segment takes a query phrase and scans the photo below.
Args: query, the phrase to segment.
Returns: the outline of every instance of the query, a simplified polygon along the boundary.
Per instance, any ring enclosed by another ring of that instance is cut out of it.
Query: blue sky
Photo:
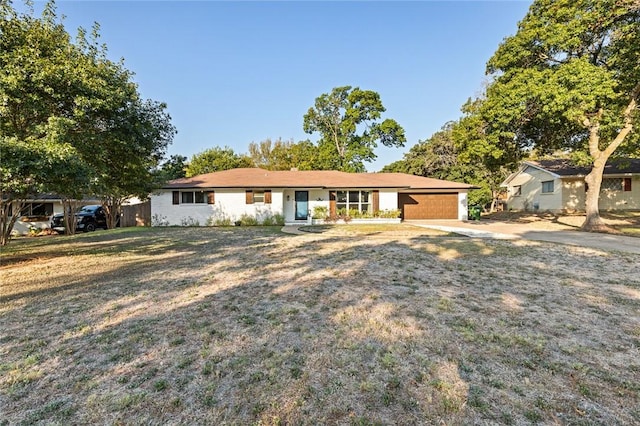
[[[239,153],[247,152],[248,144],[268,139],[318,140],[319,134],[307,135],[302,131],[303,116],[318,96],[338,86],[348,85],[378,92],[387,110],[384,116],[397,120],[406,130],[407,142],[405,148],[377,149],[378,161],[367,165],[368,171],[375,171],[398,159],[416,143],[429,137],[448,121],[458,119],[463,102],[482,91],[486,63],[504,37],[513,34],[532,1],[505,1],[322,2],[122,1],[58,1],[57,8],[71,34],[75,34],[78,25],[89,30],[95,21],[101,25],[101,41],[108,45],[110,59],[124,58],[126,67],[135,73],[135,80],[143,97],[166,103],[178,132],[167,154],[192,155],[215,146],[229,146]],[[37,2],[36,13],[44,4]]]

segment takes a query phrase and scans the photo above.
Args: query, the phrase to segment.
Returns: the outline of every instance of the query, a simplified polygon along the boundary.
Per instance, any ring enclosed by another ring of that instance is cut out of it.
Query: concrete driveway
[[[448,221],[424,220],[426,221],[406,221],[410,224],[478,238],[516,239],[521,238],[531,240],[558,243],[598,249],[609,251],[617,251],[640,254],[640,238],[618,235],[582,232],[574,230],[558,229],[537,229],[530,225],[518,223],[487,220],[460,222],[452,220]]]

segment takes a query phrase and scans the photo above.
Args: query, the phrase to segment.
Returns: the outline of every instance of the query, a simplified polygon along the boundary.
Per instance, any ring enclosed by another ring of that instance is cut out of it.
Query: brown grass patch
[[[3,249],[0,276],[0,424],[120,424],[522,424],[526,423],[631,424],[640,418],[640,278],[636,272],[640,257],[537,242],[480,240],[432,235],[400,228],[351,232],[352,227],[336,227],[325,233],[294,236],[281,234],[277,228],[244,228],[127,229],[74,236],[16,240]]]
[[[546,230],[563,230],[580,229],[585,220],[585,213],[562,214],[558,214],[547,212],[536,213],[528,212],[504,212],[498,212],[483,216],[485,218],[509,222],[526,224],[533,229]],[[640,236],[640,211],[620,211],[610,212],[604,211],[600,213],[603,220],[608,227],[622,234],[630,236]]]

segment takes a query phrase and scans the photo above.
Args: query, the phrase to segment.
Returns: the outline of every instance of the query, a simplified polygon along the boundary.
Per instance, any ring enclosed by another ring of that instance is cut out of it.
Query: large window
[[[351,210],[358,210],[360,213],[371,212],[372,208],[371,199],[371,191],[337,191],[336,196],[336,209],[339,211],[343,210],[347,212]]]
[[[542,184],[542,193],[553,193],[554,191],[554,181],[543,181]]]
[[[40,203],[35,202],[31,203],[25,203],[21,211],[21,216],[30,216],[45,217],[53,215],[53,203]]]

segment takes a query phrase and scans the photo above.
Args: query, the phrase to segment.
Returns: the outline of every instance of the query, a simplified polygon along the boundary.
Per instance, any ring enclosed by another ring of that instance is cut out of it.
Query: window
[[[624,179],[620,178],[603,178],[601,185],[601,191],[622,191],[624,188]]]
[[[553,193],[554,191],[554,181],[546,181],[542,182],[542,193]]]
[[[336,210],[343,210],[347,212],[351,210],[356,210],[361,213],[371,212],[371,195],[370,191],[337,191],[336,196]]]
[[[521,186],[514,186],[513,189],[513,196],[521,196]]]
[[[246,204],[261,203],[268,204],[272,204],[272,190],[260,190],[256,191],[252,190],[246,190]]]
[[[253,194],[253,202],[256,203],[264,203],[265,199],[265,195],[264,191],[254,191]]]
[[[51,216],[53,213],[53,203],[25,203],[21,211],[21,216],[44,217]]]
[[[181,192],[181,204],[202,204],[206,203],[207,199],[205,192],[201,191],[190,191],[186,192]]]

